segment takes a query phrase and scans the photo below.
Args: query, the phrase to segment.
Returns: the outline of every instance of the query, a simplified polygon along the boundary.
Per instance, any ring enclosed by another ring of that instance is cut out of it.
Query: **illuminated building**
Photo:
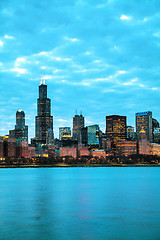
[[[50,158],[54,158],[55,156],[55,146],[53,145],[48,145],[48,157]]]
[[[108,116],[106,116],[106,134],[107,146],[108,151],[110,146],[113,150],[114,149],[116,148],[116,144],[117,142],[126,140],[126,116],[112,115]]]
[[[160,156],[160,144],[155,143],[151,143],[150,146],[150,153],[151,155],[155,155]]]
[[[42,144],[46,144],[47,133],[50,128],[51,130],[52,132],[53,130],[53,116],[51,116],[51,109],[50,104],[51,106],[51,101],[48,97],[47,99],[47,86],[44,80],[43,84],[41,79],[41,83],[39,87],[39,97],[37,100],[37,115],[35,119],[35,127],[36,143]]]
[[[11,157],[15,157],[16,155],[16,139],[14,138],[10,138],[8,139],[7,140],[7,152],[6,156]]]
[[[157,141],[157,138],[155,136],[155,130],[158,129],[159,129],[159,123],[156,119],[152,118],[152,128],[153,138],[153,142],[157,142],[157,143],[160,141]],[[158,140],[159,140],[159,139],[158,139]]]
[[[60,150],[59,155],[60,157],[64,157],[69,156],[75,158],[77,157],[77,148],[75,147],[61,147]]]
[[[99,145],[99,132],[100,130],[99,125],[92,125],[87,127],[88,135],[88,145]]]
[[[160,143],[160,128],[158,127],[159,128],[155,128],[153,132],[154,143]]]
[[[63,136],[70,136],[71,138],[71,128],[69,127],[59,127],[59,140],[61,140]]]
[[[46,140],[46,144],[52,145],[54,140],[54,136],[52,128],[51,130],[50,128],[47,132]]]
[[[103,150],[93,150],[95,151],[91,151],[91,153],[92,157],[105,158],[106,158],[106,152]]]
[[[127,126],[127,138],[128,140],[132,140],[134,137],[134,127],[130,126]]]
[[[90,154],[89,150],[87,149],[80,149],[79,151],[79,155],[80,157],[85,156],[89,156]]]
[[[3,140],[0,140],[0,158],[3,158],[4,156],[4,144]]]
[[[147,135],[147,140],[148,138],[149,142],[152,142],[153,140],[152,125],[152,112],[150,111],[146,111],[148,112],[144,112],[136,113],[136,129],[137,139],[139,139],[140,135],[141,134],[139,134],[142,128],[144,129]]]
[[[149,141],[147,138],[147,136],[146,131],[142,128],[140,132],[139,130],[139,134],[138,147],[138,153],[140,154],[144,154],[148,155],[150,154]]]
[[[121,155],[128,156],[133,154],[137,154],[137,141],[119,141],[121,142],[117,142],[116,147],[116,149],[120,156]]]
[[[24,111],[20,110],[19,109],[16,113],[16,123],[15,128],[14,130],[10,130],[9,133],[9,138],[23,139],[27,141],[28,141],[28,127],[29,126],[25,125],[25,115]]]
[[[35,156],[35,147],[34,146],[30,146],[29,144],[28,149],[28,158],[34,158]]]
[[[78,143],[81,143],[82,139],[81,141],[81,129],[84,128],[84,118],[82,114],[78,115],[75,115],[73,118],[73,139],[78,141]]]
[[[28,158],[28,142],[23,140],[17,140],[16,143],[16,154],[19,158],[20,157]]]

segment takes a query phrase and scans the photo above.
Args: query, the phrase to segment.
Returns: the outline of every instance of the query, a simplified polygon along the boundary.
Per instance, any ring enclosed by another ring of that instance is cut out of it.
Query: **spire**
[[[42,68],[41,70],[41,81],[40,85],[42,85],[42,78],[43,80],[42,75]]]
[[[45,69],[44,72],[43,83],[45,86]]]

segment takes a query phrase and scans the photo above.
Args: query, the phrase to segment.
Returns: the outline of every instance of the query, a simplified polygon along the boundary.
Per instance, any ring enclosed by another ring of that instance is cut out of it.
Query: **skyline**
[[[129,3],[126,0],[119,2],[115,0],[103,1],[78,1],[60,2],[56,0],[52,1],[39,2],[35,0],[30,4],[25,1],[16,1],[16,4],[11,1],[1,1],[0,6],[0,19],[3,24],[1,29],[0,40],[0,50],[1,54],[0,65],[0,76],[1,80],[0,97],[0,105],[1,109],[0,120],[0,135],[8,134],[9,129],[13,129],[15,122],[15,117],[17,109],[21,109],[25,112],[26,118],[26,123],[29,127],[29,139],[35,136],[35,117],[37,113],[37,109],[38,87],[40,83],[41,68],[45,70],[46,83],[48,86],[48,95],[51,100],[51,113],[54,118],[54,135],[58,138],[59,127],[66,126],[72,126],[72,120],[77,108],[79,114],[81,109],[86,121],[86,125],[99,124],[100,128],[105,132],[105,116],[114,114],[127,116],[127,125],[131,125],[135,127],[135,112],[152,111],[153,117],[160,121],[160,115],[158,105],[160,89],[159,76],[160,76],[158,52],[160,47],[160,33],[158,28],[158,24],[160,19],[160,3],[157,1],[133,1]]]

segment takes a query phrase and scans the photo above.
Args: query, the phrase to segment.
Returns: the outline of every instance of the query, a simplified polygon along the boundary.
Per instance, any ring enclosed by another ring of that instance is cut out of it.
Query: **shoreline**
[[[25,165],[21,164],[17,165],[15,164],[9,165],[3,164],[5,165],[0,165],[0,169],[9,168],[48,168],[54,168],[61,167],[65,168],[76,167],[160,167],[160,164],[62,164],[64,163],[60,164],[61,163],[57,164],[27,164]]]

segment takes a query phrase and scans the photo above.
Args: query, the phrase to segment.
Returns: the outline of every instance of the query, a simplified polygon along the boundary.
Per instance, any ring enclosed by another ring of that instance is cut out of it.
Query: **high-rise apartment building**
[[[106,140],[111,144],[109,144],[111,148],[115,149],[116,145],[117,142],[121,141],[126,140],[126,116],[112,115],[108,116],[106,116]]]
[[[141,138],[140,137],[140,132],[142,128],[145,130],[147,136],[147,140],[148,138],[149,142],[152,142],[153,140],[152,123],[152,112],[150,111],[146,111],[148,112],[142,112],[136,113],[136,129],[137,139]]]
[[[73,138],[74,140],[78,140],[78,143],[81,143],[81,129],[84,128],[84,118],[82,114],[78,115],[75,115],[73,118]]]
[[[51,116],[51,101],[48,97],[47,99],[47,86],[44,81],[43,84],[41,80],[41,83],[39,87],[39,97],[37,100],[37,115],[35,119],[35,128],[36,142],[42,144],[46,144],[47,133],[50,128],[52,132],[53,130],[53,116]]]

